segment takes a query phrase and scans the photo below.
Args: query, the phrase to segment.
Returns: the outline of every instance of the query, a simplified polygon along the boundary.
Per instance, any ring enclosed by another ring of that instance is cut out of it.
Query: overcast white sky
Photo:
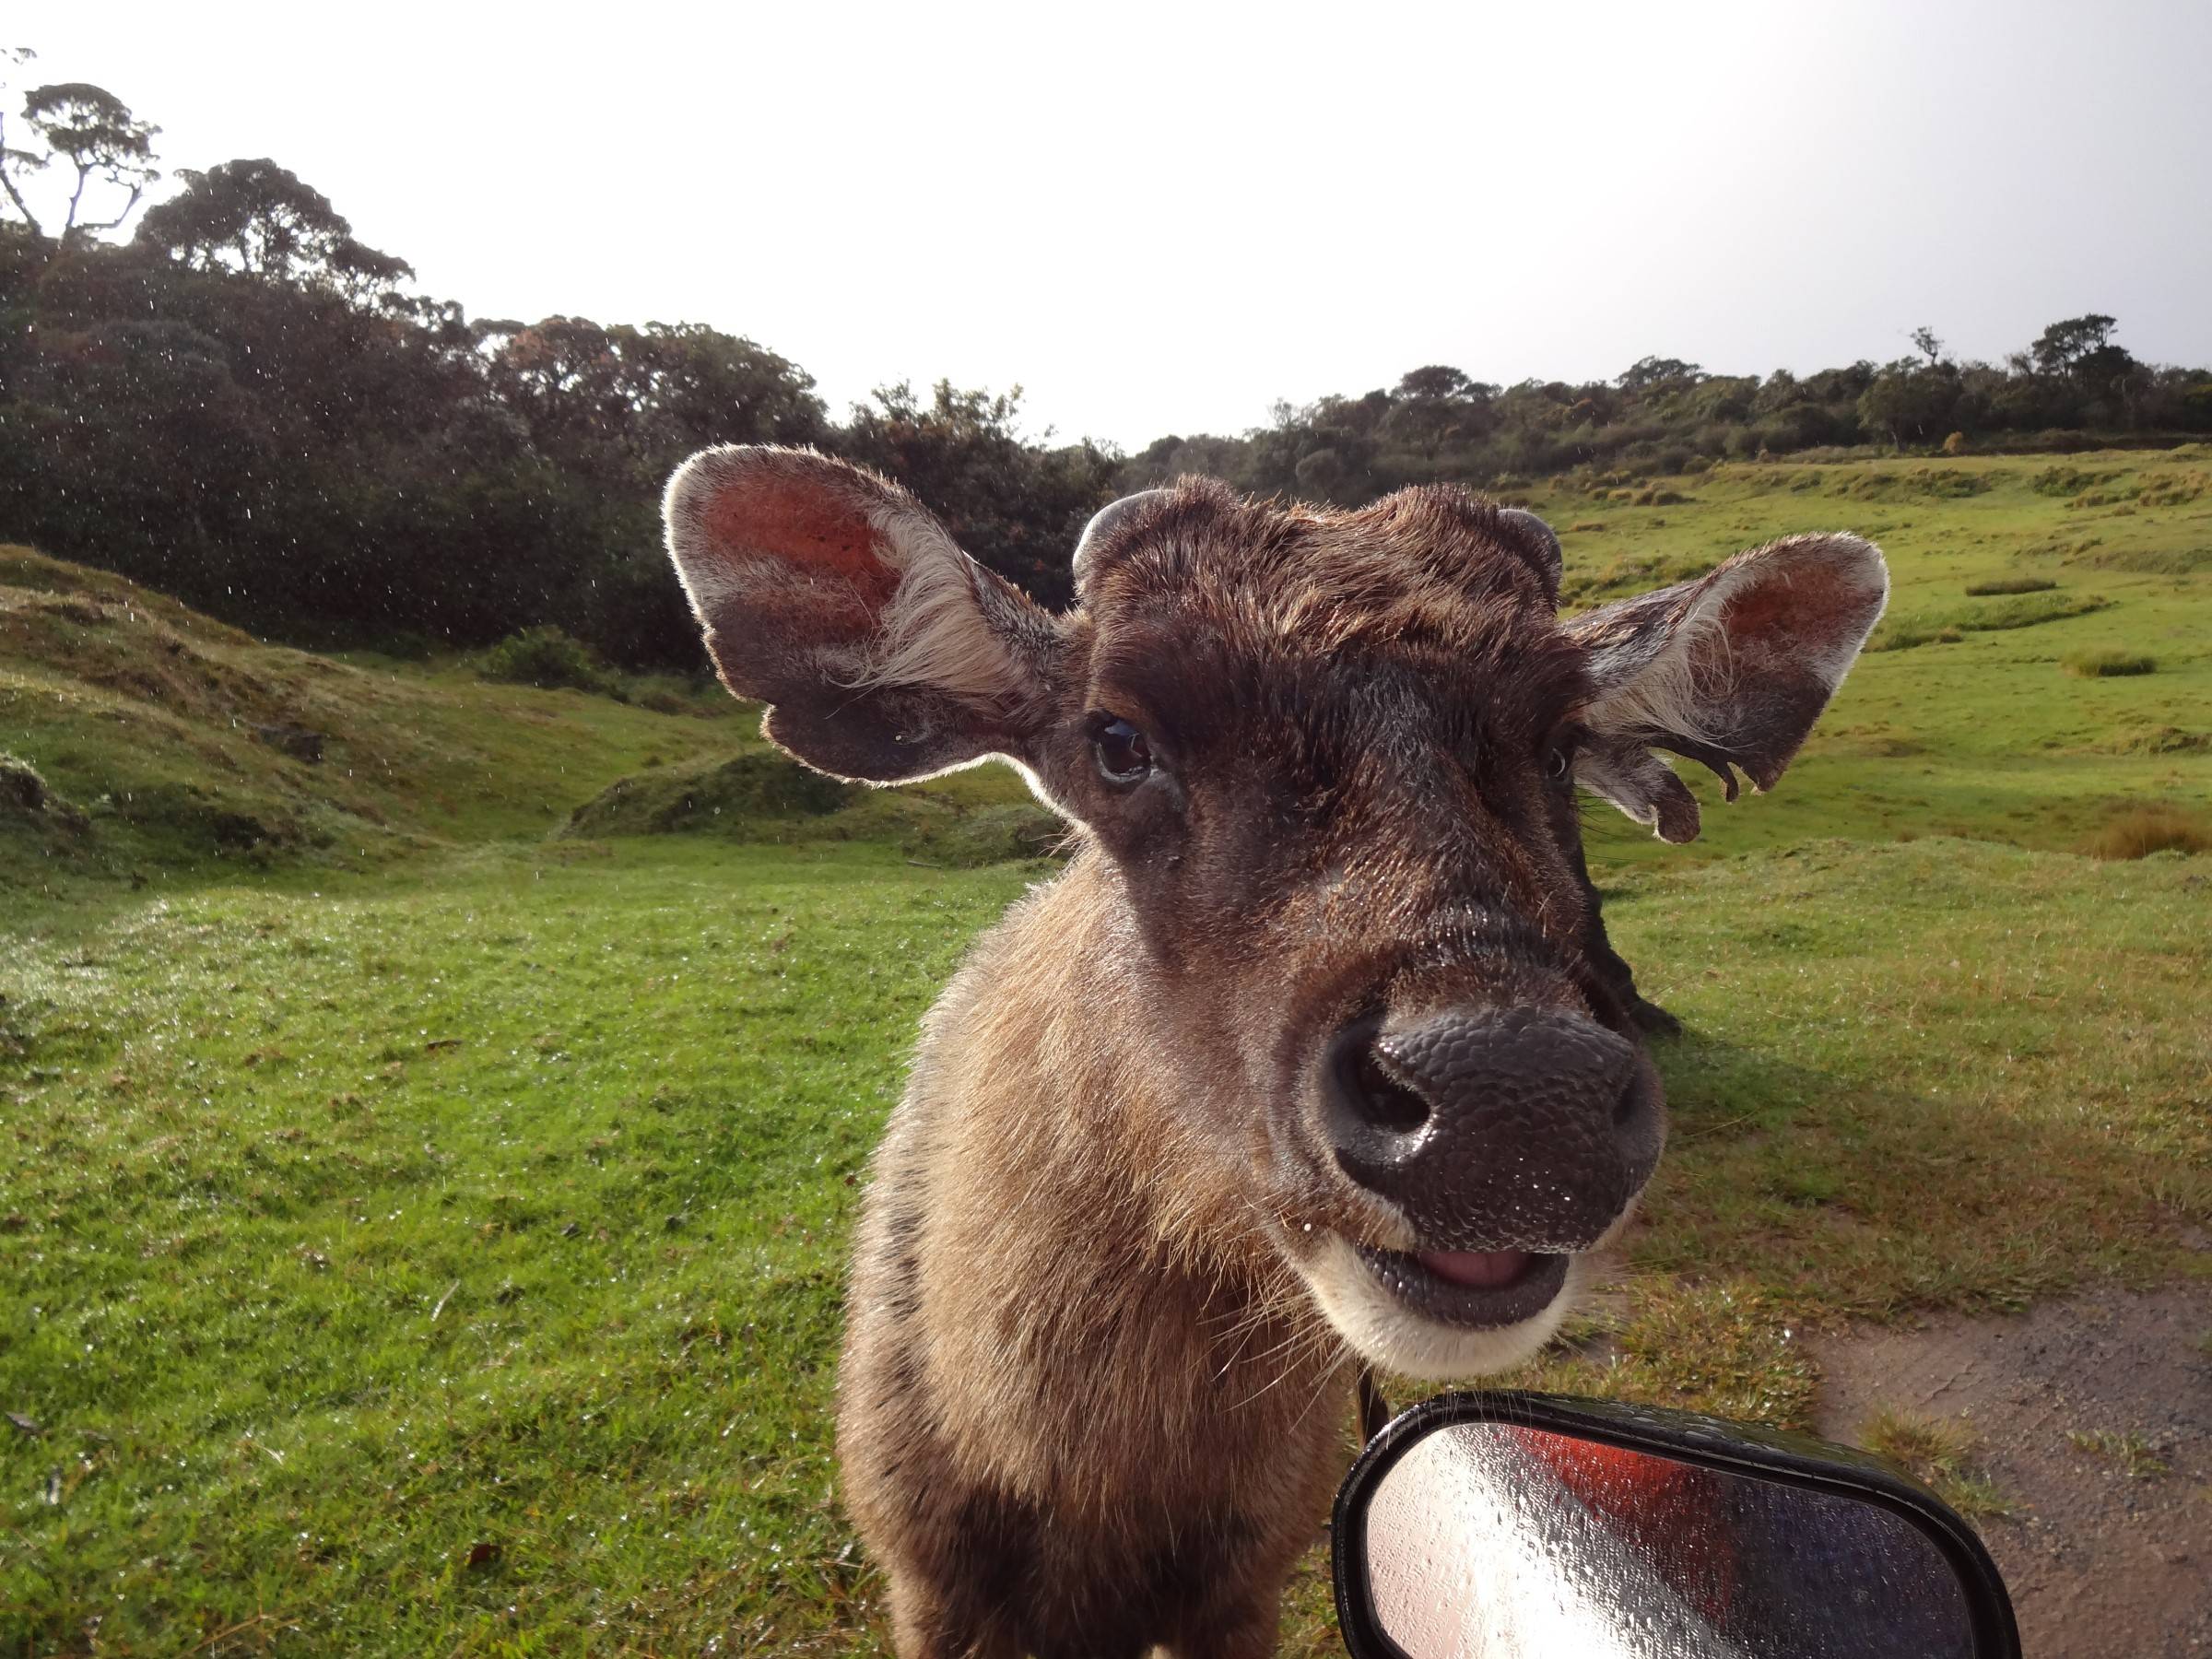
[[[1609,377],[1649,352],[1758,373],[1904,355],[1908,329],[1927,322],[1965,356],[2001,357],[2058,316],[2115,313],[2123,344],[2153,361],[2212,362],[2212,4],[1568,5],[943,6],[144,6],[35,0],[5,27],[41,56],[18,81],[92,79],[159,124],[171,169],[268,154],[329,195],[366,241],[412,261],[426,290],[490,316],[702,321],[758,339],[813,371],[835,409],[890,379],[1027,387],[1028,425],[1138,445],[1166,431],[1237,430],[1263,422],[1272,398],[1361,392],[1433,360],[1492,380]]]

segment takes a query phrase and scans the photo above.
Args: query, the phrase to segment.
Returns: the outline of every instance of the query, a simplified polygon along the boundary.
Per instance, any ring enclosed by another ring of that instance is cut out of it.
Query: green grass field
[[[796,784],[765,759],[749,717],[677,687],[641,703],[481,683],[464,665],[324,660],[263,647],[105,576],[0,551],[0,1653],[879,1653],[877,1583],[837,1512],[829,1419],[846,1225],[916,1021],[972,934],[1041,874],[1050,833],[996,771],[888,796]],[[1883,542],[1898,580],[1891,621],[1775,794],[1706,810],[1706,839],[1679,851],[1606,829],[1592,847],[1621,948],[1690,1033],[1661,1053],[1676,1121],[1667,1161],[1604,1297],[1524,1381],[1804,1423],[1817,1385],[1805,1331],[1932,1308],[2013,1308],[2093,1277],[2147,1284],[2206,1273],[2212,1173],[2212,865],[2178,850],[2212,821],[2212,454],[2170,453],[1733,468],[1668,483],[1668,503],[1538,494],[1585,597],[1632,591],[1785,530],[1853,527]],[[1318,1556],[1298,1586],[1286,1652],[1335,1651]],[[328,734],[320,767],[286,755],[253,729],[292,723]],[[2151,656],[2151,673],[2079,677],[2064,659],[2103,651]],[[1969,596],[2019,577],[2052,588]]]

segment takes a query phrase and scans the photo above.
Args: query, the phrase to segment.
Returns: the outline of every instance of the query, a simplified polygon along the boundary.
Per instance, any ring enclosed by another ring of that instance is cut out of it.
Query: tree
[[[1652,356],[1641,359],[1619,376],[1616,383],[1624,391],[1639,392],[1676,382],[1693,382],[1704,376],[1700,365],[1679,359]]]
[[[351,225],[321,193],[267,158],[233,160],[205,171],[180,170],[186,189],[147,211],[134,241],[194,269],[231,271],[295,287],[325,287],[359,302],[380,296],[415,273],[405,261],[369,247],[353,237]]]
[[[819,442],[827,426],[826,412],[814,392],[814,378],[790,361],[751,341],[702,325],[648,324],[632,346],[648,370],[640,414],[651,426],[652,446],[669,467],[687,452],[712,442]]]
[[[1886,366],[1860,396],[1857,410],[1865,425],[1887,435],[1894,448],[1902,449],[1907,442],[1930,443],[1955,429],[1960,389],[1957,366],[1938,363],[1923,364],[1912,359],[1900,359]]]
[[[34,235],[42,234],[38,221],[20,193],[19,178],[43,169],[52,158],[35,151],[10,147],[6,141],[5,108],[0,108],[0,189]],[[18,67],[35,59],[36,53],[29,48],[0,49],[0,69]],[[5,81],[0,81],[0,94],[7,90]]]
[[[74,170],[75,179],[58,239],[66,244],[75,236],[117,228],[135,209],[147,186],[159,177],[151,141],[160,129],[137,119],[122,100],[102,88],[88,83],[57,83],[36,88],[27,95],[22,112],[27,124]],[[79,222],[87,190],[96,180],[127,193],[120,208],[105,220]],[[11,185],[9,194],[22,206]]]
[[[1430,365],[1413,370],[1402,376],[1396,390],[1397,397],[1417,402],[1443,403],[1468,395],[1473,384],[1469,377],[1457,368],[1441,365]]]
[[[2063,389],[2048,400],[2068,425],[2108,426],[2116,423],[2136,426],[2137,395],[2148,383],[2142,365],[2111,337],[2117,322],[2109,315],[2092,313],[2051,324],[2030,347],[2034,371],[2045,382],[2063,382]]]
[[[1457,368],[1430,364],[1403,374],[1392,397],[1381,430],[1433,462],[1447,444],[1479,437],[1487,428],[1488,403],[1499,388],[1474,381]]]
[[[2093,355],[2112,348],[2111,335],[2117,323],[2112,316],[2092,313],[2054,323],[2046,328],[2030,348],[2035,371],[2048,375],[2068,375]]]
[[[1928,325],[1923,325],[1912,331],[1909,337],[1914,347],[1928,358],[1930,368],[1935,366],[1942,360],[1944,344]]]

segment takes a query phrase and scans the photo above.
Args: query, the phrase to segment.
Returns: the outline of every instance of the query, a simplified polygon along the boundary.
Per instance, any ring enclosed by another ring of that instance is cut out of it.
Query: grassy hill
[[[848,792],[788,771],[722,703],[659,687],[658,705],[480,682],[468,664],[334,661],[260,644],[112,578],[0,552],[0,1653],[594,1653],[885,1651],[875,1579],[836,1511],[829,1412],[847,1223],[917,1019],[970,937],[1034,877],[1049,834],[1002,774],[970,772],[921,792]],[[2146,1283],[2206,1273],[2212,1213],[2212,863],[2174,851],[2112,862],[2075,851],[2146,815],[2185,842],[2212,812],[2212,512],[2203,453],[2048,459],[1724,468],[1630,499],[1531,497],[1562,530],[1574,592],[1602,598],[1792,528],[1854,527],[1884,542],[1899,582],[1886,633],[1773,797],[1708,808],[1706,840],[1671,853],[1623,825],[1596,849],[1622,948],[1691,1033],[1662,1053],[1676,1124],[1666,1164],[1602,1301],[1529,1375],[1547,1384],[1806,1422],[1818,1382],[1801,1334],[1844,1318],[2017,1305],[2102,1275]],[[1318,1559],[1300,1585],[1287,1652],[1335,1651]],[[2098,650],[2153,657],[2151,673],[2078,677],[2065,659]],[[323,734],[314,764],[256,726]]]
[[[0,548],[0,759],[18,782],[0,810],[0,884],[76,897],[105,877],[150,881],[208,878],[225,868],[368,871],[404,856],[553,832],[619,834],[700,829],[779,839],[901,839],[915,851],[969,864],[1023,855],[1058,839],[1021,790],[996,774],[979,774],[888,797],[829,784],[780,759],[758,735],[758,721],[710,683],[642,682],[636,700],[488,681],[466,661],[425,665],[359,655],[342,660],[264,643],[126,580],[10,547]]]
[[[62,806],[52,830],[82,814],[86,834],[39,842],[39,856],[64,877],[133,870],[150,879],[220,859],[366,866],[405,851],[545,832],[590,789],[618,772],[722,753],[743,726],[725,697],[663,697],[688,719],[571,691],[488,683],[457,664],[437,668],[364,657],[342,660],[267,645],[123,578],[0,546],[0,749],[35,769]],[[0,876],[33,878],[19,822],[15,836],[0,833]],[[319,736],[320,761],[302,759],[296,733]]]

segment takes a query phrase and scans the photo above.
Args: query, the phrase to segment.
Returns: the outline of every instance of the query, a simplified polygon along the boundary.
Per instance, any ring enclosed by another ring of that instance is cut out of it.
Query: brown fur
[[[1324,1510],[1342,1460],[1342,1356],[1230,1193],[1189,1193],[1174,1171],[1192,1136],[1169,1078],[1153,1087],[1088,1009],[1131,1006],[1095,859],[1026,902],[979,947],[930,1019],[912,1086],[881,1149],[856,1253],[839,1399],[847,1505],[892,1576],[901,1653],[1134,1653],[1153,1641],[1187,1641],[1193,1653],[1227,1652],[1228,1624],[1244,1623],[1252,1653],[1267,1652],[1278,1587]],[[1008,974],[1036,992],[1009,1006]]]
[[[1342,1467],[1359,1359],[1312,1288],[1330,1241],[1418,1250],[1405,1218],[1337,1169],[1316,1127],[1317,1055],[1354,1018],[1476,1006],[1568,1010],[1636,1040],[1589,897],[1570,781],[1547,765],[1604,689],[1552,613],[1557,552],[1540,524],[1453,488],[1412,489],[1349,513],[1255,504],[1200,481],[1133,503],[1085,553],[1079,608],[1053,619],[938,542],[911,498],[855,469],[790,452],[726,450],[701,456],[670,487],[671,543],[731,688],[777,701],[770,733],[818,766],[881,782],[1002,752],[1079,827],[1075,860],[982,938],[925,1022],[911,1083],[878,1150],[855,1251],[838,1409],[845,1500],[888,1579],[904,1659],[1033,1653],[1050,1659],[1131,1659],[1155,1642],[1186,1655],[1269,1653],[1283,1580],[1314,1535]],[[896,631],[902,598],[853,556],[867,547],[958,629],[959,684],[840,680],[857,614]],[[1101,776],[1090,735],[1110,715],[1146,733],[1160,770],[1135,789]],[[1674,613],[1597,620],[1596,634],[1630,647]],[[954,618],[948,595],[964,583],[975,603]]]

